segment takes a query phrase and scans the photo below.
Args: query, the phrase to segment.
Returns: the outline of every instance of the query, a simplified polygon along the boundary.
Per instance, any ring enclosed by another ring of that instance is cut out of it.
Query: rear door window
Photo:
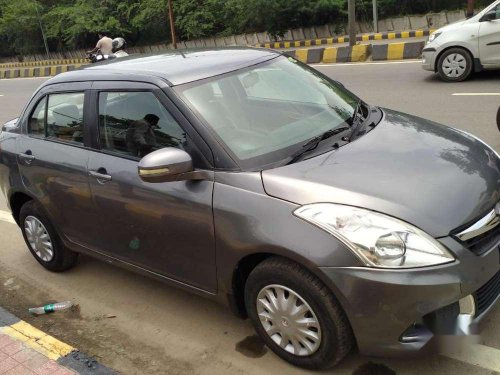
[[[56,139],[62,141],[83,145],[84,141],[83,136],[84,132],[83,111],[85,93],[81,92],[73,93],[65,93],[49,94],[40,100],[31,114],[28,123],[28,134],[31,136],[50,139]]]
[[[84,93],[63,93],[61,94],[51,94],[48,96],[47,117],[47,137],[69,142],[83,144],[83,113]]]

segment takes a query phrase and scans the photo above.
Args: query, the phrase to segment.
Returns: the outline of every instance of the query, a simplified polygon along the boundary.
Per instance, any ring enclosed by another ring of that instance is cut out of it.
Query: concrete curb
[[[327,45],[345,43],[349,42],[349,37],[347,36],[340,37],[294,41],[289,41],[273,42],[256,44],[255,47],[279,49],[282,48],[307,47],[318,45]],[[357,41],[361,42],[365,41],[378,40],[403,39],[428,36],[436,30],[431,29],[429,30],[416,30],[396,32],[373,33],[367,34],[362,34],[357,36]]]
[[[5,69],[0,69],[0,79],[22,78],[35,77],[45,77],[54,76],[58,74],[78,69],[84,64],[73,64],[69,65],[50,66],[42,67],[23,68]]]
[[[75,348],[57,339],[34,327],[0,307],[0,333],[8,336],[15,340],[20,342],[49,359],[55,361],[61,365],[76,371],[80,374],[85,375],[115,375],[116,372],[106,367],[101,365],[93,359],[80,352]]]
[[[366,44],[356,45],[352,47],[331,47],[323,48],[301,49],[293,50],[284,52],[284,54],[294,58],[306,64],[329,63],[362,62],[369,60],[370,56],[374,61],[389,60],[399,60],[420,58],[425,42],[404,42],[402,43],[392,43],[384,45],[376,45]]]
[[[50,60],[30,61],[26,62],[6,63],[0,63],[0,69],[9,68],[35,67],[49,66],[58,65],[83,64],[88,63],[88,59],[65,59],[61,60]]]

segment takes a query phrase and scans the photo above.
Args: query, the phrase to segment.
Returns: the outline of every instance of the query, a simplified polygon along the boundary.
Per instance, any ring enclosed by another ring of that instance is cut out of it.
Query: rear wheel
[[[20,224],[24,239],[30,251],[35,258],[42,266],[51,271],[58,272],[64,271],[74,266],[77,262],[78,254],[65,248],[49,220],[35,201],[28,201],[22,207],[20,211]]]
[[[264,261],[255,268],[249,276],[245,288],[245,298],[246,308],[256,330],[265,343],[280,357],[297,366],[310,369],[322,369],[332,367],[343,359],[354,345],[354,338],[348,321],[340,306],[331,292],[322,282],[309,272],[293,262],[280,258],[271,258]]]
[[[466,80],[473,73],[473,61],[471,56],[466,50],[459,48],[451,48],[443,53],[438,60],[438,71],[441,78],[446,81],[453,82],[458,82]]]

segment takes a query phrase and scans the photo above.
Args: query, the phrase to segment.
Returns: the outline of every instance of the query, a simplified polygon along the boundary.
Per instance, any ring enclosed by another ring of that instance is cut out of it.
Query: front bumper
[[[462,316],[449,315],[449,311],[455,311],[459,300],[474,293],[492,279],[500,271],[500,243],[496,245],[479,257],[450,237],[439,240],[455,254],[458,260],[454,263],[433,267],[407,270],[385,270],[361,267],[349,268],[320,268],[331,282],[331,287],[346,312],[354,332],[360,352],[367,355],[386,356],[401,356],[432,348],[433,339],[444,333],[450,334],[441,326],[445,325],[454,326]],[[497,295],[481,315],[472,317],[471,324],[476,324],[493,308],[499,299]]]
[[[436,60],[437,52],[435,48],[427,47],[425,47],[422,53],[422,68],[425,70],[431,71],[435,71],[436,64]]]

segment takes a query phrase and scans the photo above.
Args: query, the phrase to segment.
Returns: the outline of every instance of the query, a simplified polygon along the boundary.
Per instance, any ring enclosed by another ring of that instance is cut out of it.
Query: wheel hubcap
[[[49,262],[53,259],[54,255],[53,248],[53,244],[49,234],[45,227],[40,220],[33,216],[29,216],[25,218],[24,226],[24,230],[29,243],[32,249],[39,258],[45,262]]]
[[[467,62],[464,56],[460,54],[454,53],[456,54],[451,54],[447,56],[444,60],[442,64],[442,69],[446,76],[453,78],[459,77],[465,73],[467,66]]]
[[[307,356],[312,354],[317,351],[321,343],[321,330],[319,322],[315,314],[309,305],[302,297],[292,290],[286,287],[278,285],[269,285],[261,290],[257,297],[257,312],[262,325],[266,332],[276,344],[289,353],[299,356]]]

